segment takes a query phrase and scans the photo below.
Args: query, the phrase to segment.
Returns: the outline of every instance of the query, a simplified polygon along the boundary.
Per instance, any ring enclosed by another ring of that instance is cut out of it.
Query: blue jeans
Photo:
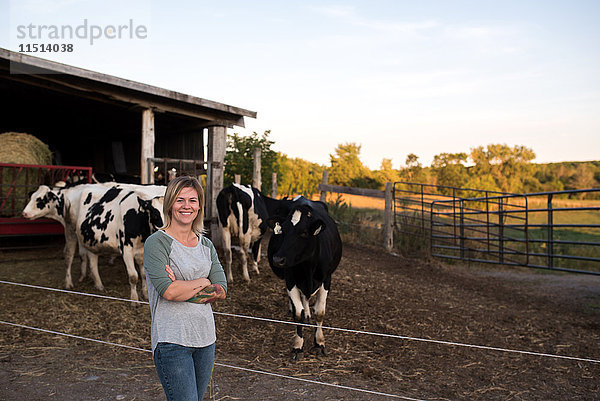
[[[214,343],[206,347],[200,348],[188,347],[170,343],[158,343],[154,353],[154,361],[158,375],[166,395],[168,401],[198,401],[202,400],[210,379],[214,363],[215,347]]]

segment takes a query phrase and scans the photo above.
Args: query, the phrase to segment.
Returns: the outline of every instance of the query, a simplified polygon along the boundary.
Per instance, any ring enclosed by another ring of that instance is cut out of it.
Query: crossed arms
[[[220,284],[212,284],[207,278],[203,278],[192,280],[176,280],[174,273],[169,265],[165,265],[165,269],[172,282],[167,288],[163,294],[163,298],[172,301],[184,302],[184,301],[203,304],[215,302],[217,300],[226,298],[226,292]]]

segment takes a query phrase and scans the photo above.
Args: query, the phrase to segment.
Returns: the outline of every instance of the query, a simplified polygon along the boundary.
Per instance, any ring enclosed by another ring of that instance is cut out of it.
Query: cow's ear
[[[281,224],[281,219],[278,217],[271,217],[267,219],[267,225],[272,229],[274,234],[278,235],[282,233]]]
[[[151,202],[152,201],[147,201],[142,199],[138,196],[137,198],[139,206],[143,209],[146,210],[148,210],[149,206]]]
[[[310,223],[309,231],[315,236],[322,232],[325,228],[326,226],[324,222],[320,219],[317,219]]]

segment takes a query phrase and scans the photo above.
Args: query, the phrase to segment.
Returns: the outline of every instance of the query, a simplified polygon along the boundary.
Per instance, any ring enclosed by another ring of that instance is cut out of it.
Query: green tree
[[[432,164],[432,169],[436,177],[438,185],[457,187],[464,187],[468,179],[468,173],[465,164],[467,160],[467,153],[440,153],[442,154],[435,155]]]
[[[587,165],[582,163],[577,165],[574,172],[571,176],[568,182],[566,189],[584,189],[593,188],[596,182],[594,176],[592,169]],[[583,193],[578,196],[583,199],[587,194]]]
[[[265,189],[265,193],[269,195],[272,184],[272,174],[275,170],[275,165],[277,158],[277,153],[270,148],[275,143],[268,139],[271,130],[267,130],[261,135],[255,132],[248,136],[241,136],[236,133],[228,135],[225,159],[224,185],[228,185],[234,182],[234,178],[235,174],[241,174],[241,184],[251,185],[253,181],[253,166],[254,148],[261,148],[261,176],[262,188]]]
[[[349,186],[357,186],[362,181],[367,181],[372,179],[369,169],[363,165],[360,159],[360,155],[361,145],[354,143],[339,144],[335,150],[335,154],[330,155],[331,167],[329,171],[329,183],[334,185]]]
[[[318,186],[322,180],[322,175],[325,168],[321,165],[297,158],[289,158],[286,154],[278,153],[275,169],[277,173],[278,189],[278,194],[292,196],[300,194],[309,197],[318,192]]]
[[[376,180],[378,184],[378,189],[383,189],[386,182],[395,182],[400,181],[400,175],[398,170],[393,169],[391,159],[384,158],[382,160],[380,170],[373,171],[373,175]]]
[[[472,172],[473,177],[479,177],[490,176],[494,179],[497,189],[504,192],[522,193],[528,190],[536,190],[542,186],[535,178],[533,172],[533,168],[530,162],[535,158],[535,153],[531,149],[524,146],[518,146],[511,147],[505,144],[491,144],[484,148],[482,146],[471,149],[471,158],[475,165],[474,166]]]
[[[424,182],[423,171],[423,167],[419,161],[419,157],[413,153],[407,155],[405,163],[406,165],[406,180],[409,182],[422,183]]]

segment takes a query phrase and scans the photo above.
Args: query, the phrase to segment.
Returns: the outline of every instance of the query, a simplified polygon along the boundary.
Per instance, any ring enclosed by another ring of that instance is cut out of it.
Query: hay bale
[[[2,179],[0,183],[0,217],[15,217],[19,215],[28,202],[28,193],[36,189],[40,183],[45,183],[47,172],[38,168],[28,168],[24,169],[9,167],[2,167]],[[0,135],[0,163],[43,165],[50,165],[52,161],[52,154],[48,146],[34,136],[23,133],[7,132]]]
[[[34,164],[43,165],[50,165],[52,162],[52,154],[48,146],[34,136],[25,133],[7,132],[0,135],[0,163]]]

